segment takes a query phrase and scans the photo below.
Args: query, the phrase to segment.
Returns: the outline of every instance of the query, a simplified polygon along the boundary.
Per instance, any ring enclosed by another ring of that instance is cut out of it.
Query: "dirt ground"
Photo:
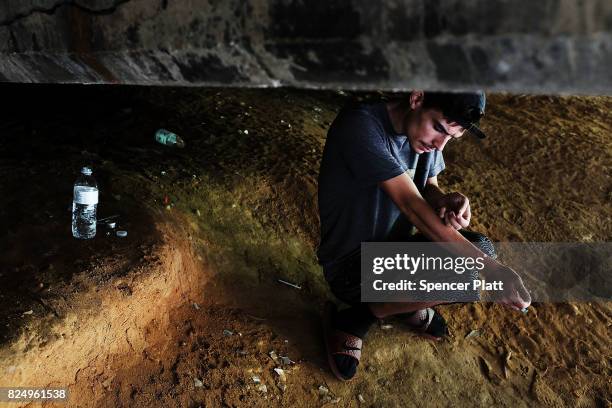
[[[358,95],[327,91],[1,85],[5,100],[12,101],[0,123],[0,386],[70,387],[69,401],[56,406],[142,407],[283,406],[547,406],[611,407],[610,302],[534,304],[526,316],[489,303],[439,308],[450,324],[451,337],[437,344],[410,335],[399,322],[391,320],[369,332],[359,373],[351,383],[339,383],[326,367],[319,316],[324,301],[332,298],[314,257],[319,234],[316,201],[317,173],[327,129],[341,105],[353,97],[381,98],[379,94]],[[473,227],[497,241],[604,242],[612,239],[612,98],[490,95],[484,129],[490,136],[483,141],[464,139],[445,148],[447,170],[439,177],[442,188],[464,192],[472,201]],[[118,228],[128,230],[127,238],[116,237],[100,224],[96,238],[85,242],[71,239],[70,212],[73,182],[83,164],[92,165],[100,188],[99,219],[117,214]],[[152,136],[157,128],[171,129],[186,140],[185,150],[156,145]],[[300,285],[301,290],[277,283],[278,278]],[[481,334],[466,338],[475,329]]]

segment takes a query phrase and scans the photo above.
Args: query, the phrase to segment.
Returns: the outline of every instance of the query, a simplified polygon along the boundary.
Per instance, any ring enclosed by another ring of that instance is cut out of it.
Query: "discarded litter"
[[[279,368],[274,368],[275,373],[278,375],[281,382],[286,382],[286,378],[284,370]]]
[[[232,336],[234,333],[232,331],[225,329],[223,331],[223,335],[226,336]]]
[[[192,304],[194,309],[199,310],[200,310],[200,305],[199,307],[198,303],[193,302],[195,303]]]
[[[303,288],[299,285],[289,282],[286,281],[281,279],[277,279],[278,282],[297,289],[300,290]]]
[[[389,330],[393,328],[393,325],[389,324],[383,324],[379,327],[383,330]]]
[[[154,139],[160,144],[172,147],[185,148],[185,142],[176,134],[165,129],[160,129],[156,131]]]
[[[203,382],[197,378],[194,378],[194,383],[195,387],[203,387]]]
[[[281,361],[283,365],[287,365],[294,364],[296,363],[290,359],[286,356],[280,356]]]
[[[83,167],[80,175],[74,184],[73,191],[72,218],[72,234],[74,238],[83,239],[90,239],[95,237],[96,233],[96,214],[99,194],[96,182],[92,175],[92,169],[89,167]]]
[[[114,215],[106,217],[103,218],[98,220],[97,222],[100,223],[116,218],[120,217],[119,216],[118,214],[116,215]]]
[[[259,384],[261,381],[260,377],[255,375],[256,376],[252,376],[251,378],[254,383]]]
[[[365,404],[365,400],[363,396],[361,395],[363,394],[358,394],[357,397],[358,401],[363,404],[364,402]]]
[[[520,310],[523,314],[529,313],[528,312],[528,308],[524,308]]]
[[[127,231],[123,230],[119,230],[116,232],[116,236],[122,238],[128,237],[126,236],[128,235]]]
[[[281,364],[281,362],[277,354],[274,350],[273,350],[269,352],[269,354],[270,358],[277,364]]]
[[[481,335],[481,330],[477,329],[469,332],[465,337],[465,339],[468,339],[473,337],[477,337]]]
[[[108,221],[107,226],[109,229],[114,229],[116,226],[116,222],[109,222]]]
[[[22,315],[31,315],[33,314],[33,310],[29,310],[27,311],[22,313]]]
[[[259,391],[263,393],[267,393],[267,388],[265,384],[258,384],[256,388]]]
[[[324,396],[328,394],[329,393],[329,389],[326,387],[322,385],[318,387],[318,391],[320,396]]]

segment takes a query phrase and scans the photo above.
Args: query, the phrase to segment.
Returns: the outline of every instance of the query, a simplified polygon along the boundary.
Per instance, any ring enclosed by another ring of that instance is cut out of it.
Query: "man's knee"
[[[464,237],[470,241],[483,252],[488,256],[493,259],[497,259],[497,254],[494,246],[492,241],[488,237],[483,234],[471,231],[461,231],[461,233]]]

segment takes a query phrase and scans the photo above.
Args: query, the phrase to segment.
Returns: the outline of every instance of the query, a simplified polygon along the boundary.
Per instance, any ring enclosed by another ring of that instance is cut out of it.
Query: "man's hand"
[[[449,225],[458,230],[468,227],[471,217],[471,211],[468,198],[462,194],[457,192],[453,192],[444,195],[440,198],[438,211],[440,218],[443,218],[446,225]]]
[[[502,264],[496,263],[496,265],[484,272],[486,281],[499,281],[503,282],[503,292],[499,294],[496,294],[494,300],[503,304],[511,308],[512,309],[519,310],[527,308],[531,303],[531,297],[522,280],[518,274],[512,269]]]

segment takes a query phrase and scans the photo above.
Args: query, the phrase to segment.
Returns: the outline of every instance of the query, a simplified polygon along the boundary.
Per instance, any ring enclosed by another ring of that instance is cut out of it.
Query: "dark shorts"
[[[332,293],[341,301],[350,305],[361,304],[361,251],[358,247],[357,249],[344,258],[341,262],[333,267],[333,273],[327,273],[326,277]],[[496,258],[495,248],[489,238],[482,234],[470,231],[465,231],[461,230],[460,233],[491,258]],[[452,293],[445,292],[444,297],[445,301],[452,302],[472,302],[480,300],[478,292],[457,291]],[[480,278],[477,271],[467,271],[466,273],[454,276],[453,280],[460,282],[471,282]],[[404,241],[415,242],[426,242],[431,241],[421,234],[417,234]],[[432,291],[431,296],[431,300],[439,299],[439,295]],[[420,299],[417,301],[423,301],[427,299]]]

